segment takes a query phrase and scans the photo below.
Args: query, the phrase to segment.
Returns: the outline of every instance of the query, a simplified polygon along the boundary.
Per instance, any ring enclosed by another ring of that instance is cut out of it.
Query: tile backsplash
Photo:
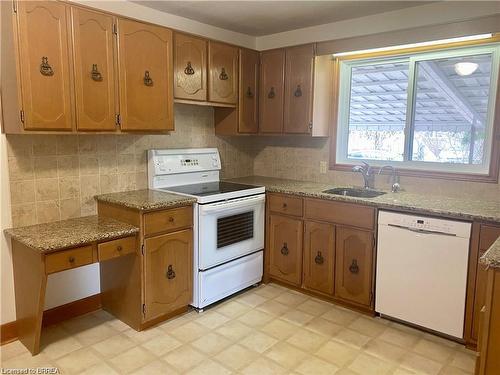
[[[108,135],[8,135],[7,139],[13,226],[27,225],[95,214],[96,206],[93,196],[97,194],[119,191],[147,188],[147,165],[146,150],[154,148],[217,147],[221,154],[223,177],[236,177],[249,175],[253,173],[254,148],[248,147],[244,138],[223,138],[214,136],[213,108],[182,105],[176,105],[175,118],[176,130],[168,135],[134,135],[130,134]]]
[[[320,162],[329,163],[330,140],[326,138],[312,138],[305,136],[288,136],[286,137],[257,137],[253,144],[255,156],[253,174],[255,175],[302,180],[334,184],[338,186],[344,186],[349,185],[362,186],[363,182],[360,173],[327,170],[327,173],[320,173]],[[481,199],[493,201],[500,201],[500,183],[482,183],[463,181],[411,177],[401,176],[400,182],[403,189],[409,192],[425,194],[443,195],[455,197],[468,197],[474,199]],[[385,175],[375,177],[375,187],[382,189],[390,189],[390,177]]]
[[[227,178],[256,175],[329,183],[337,185],[362,185],[361,176],[357,173],[327,170],[327,174],[320,172],[320,162],[328,162],[330,144],[328,138],[312,138],[305,136],[272,137],[268,136],[219,137],[214,134],[213,108],[176,104],[175,109],[176,130],[168,135],[135,135],[131,134],[109,135],[7,135],[13,226],[19,226],[95,214],[96,206],[93,196],[102,193],[147,188],[147,169],[146,150],[154,148],[217,147],[221,155],[222,165],[222,177]],[[498,201],[500,197],[500,184],[405,177],[401,177],[402,188],[410,192],[460,197],[465,196],[480,199]],[[376,177],[376,188],[389,189],[389,182],[387,176]]]

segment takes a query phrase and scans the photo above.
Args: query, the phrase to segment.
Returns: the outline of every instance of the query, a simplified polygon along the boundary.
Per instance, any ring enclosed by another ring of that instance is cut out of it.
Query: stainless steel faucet
[[[357,165],[352,168],[352,171],[356,172],[360,172],[362,174],[364,181],[364,188],[366,189],[370,189],[374,187],[374,175],[372,172],[372,167],[367,163],[362,161],[363,165]]]
[[[392,170],[392,183],[391,190],[393,193],[398,192],[401,188],[400,184],[399,183],[399,177],[397,174],[396,170],[393,166],[389,165],[385,165],[381,167],[378,173],[380,175],[383,169],[387,168]]]

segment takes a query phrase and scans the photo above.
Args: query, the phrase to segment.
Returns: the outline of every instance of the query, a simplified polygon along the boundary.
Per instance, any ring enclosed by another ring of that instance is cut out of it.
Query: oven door
[[[233,199],[221,202],[199,205],[199,239],[198,243],[199,269],[204,270],[262,249],[264,245],[264,235],[265,193],[253,196]]]

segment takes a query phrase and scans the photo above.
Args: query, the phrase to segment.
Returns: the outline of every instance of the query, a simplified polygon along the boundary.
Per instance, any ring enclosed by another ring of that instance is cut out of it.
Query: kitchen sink
[[[346,196],[356,197],[369,198],[373,198],[387,193],[370,189],[358,188],[338,187],[340,188],[335,188],[323,191],[323,193]]]

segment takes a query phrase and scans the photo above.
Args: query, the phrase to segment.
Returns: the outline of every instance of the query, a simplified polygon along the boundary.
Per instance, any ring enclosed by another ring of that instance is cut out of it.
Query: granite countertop
[[[67,248],[80,246],[96,242],[100,242],[133,235],[139,232],[139,228],[113,219],[95,216],[84,217],[22,227],[7,229],[4,232],[21,243],[29,247],[44,253],[48,253]]]
[[[500,237],[498,237],[496,241],[493,244],[485,253],[480,259],[481,263],[491,267],[498,268],[500,268]]]
[[[231,179],[227,181],[255,185],[260,185],[265,186],[267,192],[271,192],[291,194],[307,197],[364,204],[380,208],[395,209],[403,209],[406,211],[422,214],[426,213],[468,220],[481,220],[500,223],[500,199],[496,201],[489,201],[469,199],[461,199],[442,196],[425,195],[405,192],[404,191],[395,193],[389,192],[376,198],[365,198],[341,196],[325,193],[322,191],[336,187],[331,184],[318,183],[257,176],[250,176],[241,178]]]
[[[154,190],[144,189],[142,190],[137,190],[114,193],[104,194],[95,196],[95,199],[100,202],[104,202],[123,206],[129,208],[142,211],[147,211],[171,208],[190,205],[196,202],[196,198]]]

